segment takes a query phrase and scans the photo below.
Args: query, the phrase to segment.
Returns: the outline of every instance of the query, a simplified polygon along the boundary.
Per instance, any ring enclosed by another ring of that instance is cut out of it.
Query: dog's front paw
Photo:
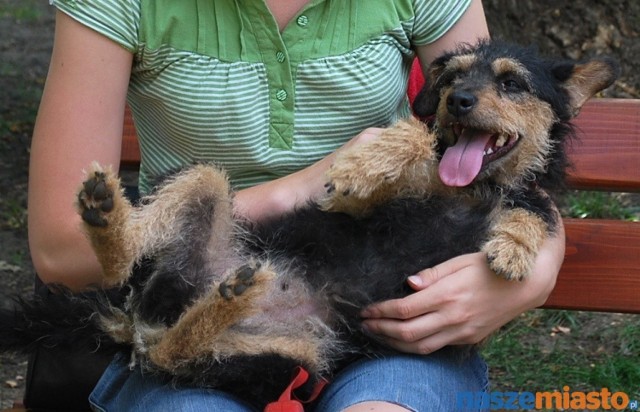
[[[529,276],[533,268],[536,256],[547,235],[547,225],[540,217],[529,211],[522,209],[514,209],[512,210],[504,210],[498,214],[499,218],[491,230],[489,240],[482,246],[482,251],[486,253],[490,268],[500,276],[508,280],[522,280]]]
[[[326,210],[336,212],[343,212],[355,216],[365,215],[375,206],[394,197],[394,184],[402,173],[402,165],[389,161],[383,152],[382,148],[376,148],[383,143],[374,142],[366,145],[358,151],[352,150],[341,155],[327,172],[326,195],[321,201],[321,206]]]
[[[379,187],[387,182],[390,182],[398,176],[388,172],[381,167],[376,167],[370,163],[376,160],[362,152],[352,152],[342,156],[327,172],[328,183],[325,186],[329,195],[336,197],[353,197],[361,199],[367,198]]]
[[[94,170],[89,173],[78,194],[78,204],[79,212],[84,222],[93,227],[106,227],[109,223],[107,217],[114,207],[114,196],[117,192],[118,188],[118,180],[108,171],[104,171],[94,166]]]
[[[320,203],[325,210],[343,212],[353,215],[366,215],[371,209],[400,195],[405,196],[421,195],[432,190],[432,178],[437,170],[437,161],[435,147],[436,136],[428,131],[424,125],[416,119],[399,122],[384,131],[377,139],[351,148],[339,154],[336,160],[327,173],[328,182],[326,186],[328,194]]]
[[[516,246],[512,244],[503,249],[504,243],[501,246],[499,241],[490,241],[485,246],[484,251],[486,252],[490,269],[500,276],[508,280],[515,280],[520,281],[526,279],[530,274],[534,265],[535,254],[523,247]]]

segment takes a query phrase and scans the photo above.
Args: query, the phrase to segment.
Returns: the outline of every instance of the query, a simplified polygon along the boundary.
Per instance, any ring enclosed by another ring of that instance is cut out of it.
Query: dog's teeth
[[[506,143],[508,139],[509,138],[505,135],[502,134],[497,138],[496,143],[496,147],[503,147]]]
[[[485,150],[484,155],[490,155],[494,153],[493,149],[491,148],[489,148]]]

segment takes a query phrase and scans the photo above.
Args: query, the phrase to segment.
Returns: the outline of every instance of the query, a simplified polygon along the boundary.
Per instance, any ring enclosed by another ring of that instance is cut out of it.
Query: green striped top
[[[405,91],[414,46],[427,44],[439,38],[455,23],[468,7],[470,0],[312,0],[281,32],[263,0],[52,0],[58,9],[131,51],[134,57],[128,95],[141,145],[140,190],[146,194],[155,179],[168,171],[194,162],[213,161],[226,168],[234,188],[242,188],[292,173],[322,158],[366,128],[386,126],[410,114]]]

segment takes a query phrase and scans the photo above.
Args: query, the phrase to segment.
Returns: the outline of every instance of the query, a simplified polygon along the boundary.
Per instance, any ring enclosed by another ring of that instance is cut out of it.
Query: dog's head
[[[526,180],[541,180],[548,173],[563,173],[566,165],[562,142],[570,130],[568,121],[576,116],[584,103],[595,94],[613,83],[620,71],[614,61],[605,58],[579,63],[571,61],[542,59],[531,49],[504,43],[483,41],[474,46],[464,46],[435,60],[428,70],[426,84],[414,102],[414,112],[421,118],[433,117],[441,157],[439,171],[442,181],[448,186],[466,186],[474,182],[490,179],[504,185],[519,184]]]

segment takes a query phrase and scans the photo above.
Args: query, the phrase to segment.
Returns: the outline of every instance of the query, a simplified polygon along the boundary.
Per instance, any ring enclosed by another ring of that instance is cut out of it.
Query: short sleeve
[[[414,0],[414,11],[415,17],[412,38],[412,44],[419,46],[431,43],[437,40],[447,32],[460,18],[464,14],[471,4],[471,0]]]
[[[112,40],[131,52],[137,52],[139,43],[138,38],[138,31],[140,19],[140,0],[50,0],[50,3],[54,5],[62,12],[68,15],[75,20]]]

